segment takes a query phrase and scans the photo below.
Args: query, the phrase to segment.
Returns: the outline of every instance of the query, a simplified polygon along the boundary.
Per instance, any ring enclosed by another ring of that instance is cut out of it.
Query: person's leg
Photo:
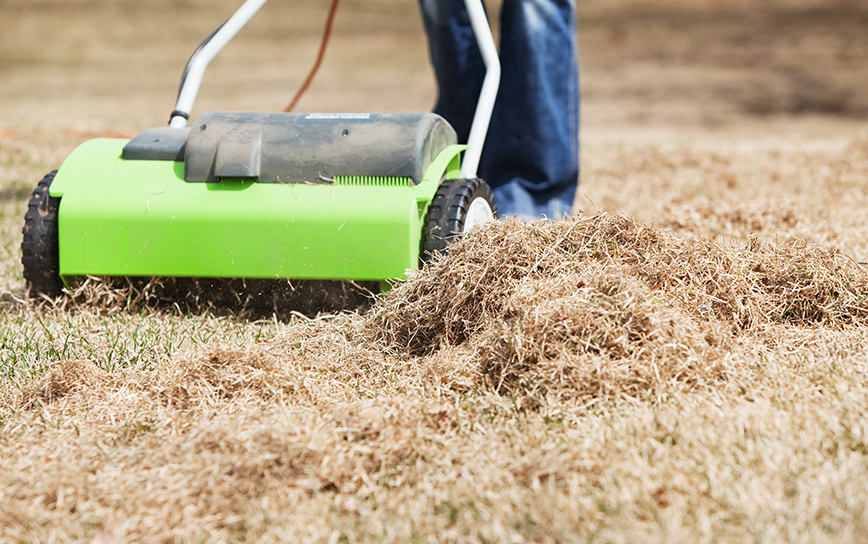
[[[420,5],[429,43],[430,56],[439,88],[439,97],[434,111],[445,118],[456,130],[460,142],[466,142],[468,137],[485,73],[484,65],[469,19],[464,0],[420,0]]]
[[[536,218],[543,215],[557,220],[570,212],[578,185],[579,165],[579,91],[574,0],[504,0],[501,16],[501,45],[502,79],[489,134],[480,164],[480,175],[492,186],[500,214]]]

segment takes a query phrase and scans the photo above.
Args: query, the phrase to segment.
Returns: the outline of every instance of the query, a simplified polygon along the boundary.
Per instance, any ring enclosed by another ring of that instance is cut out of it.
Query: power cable
[[[314,78],[322,62],[330,36],[336,11],[338,6],[339,0],[332,0],[327,17],[323,34],[315,61],[301,86],[297,91],[295,95],[283,111],[288,112],[293,111],[295,107],[310,85]]]

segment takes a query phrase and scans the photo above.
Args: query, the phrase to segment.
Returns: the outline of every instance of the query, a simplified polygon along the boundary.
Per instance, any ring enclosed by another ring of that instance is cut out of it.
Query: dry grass
[[[82,140],[103,133],[131,132],[163,122],[182,61],[231,2],[181,5],[78,1],[73,6],[13,1],[0,6],[0,20],[14,21],[0,39],[0,65],[11,74],[0,87],[0,350],[0,542],[369,542],[862,542],[868,539],[868,277],[860,262],[868,261],[868,130],[864,126],[864,8],[858,2],[803,0],[717,3],[705,0],[610,0],[581,3],[584,103],[582,217],[563,223],[499,222],[477,230],[365,313],[256,318],[247,298],[236,314],[211,307],[196,284],[176,307],[163,302],[190,285],[87,282],[72,300],[25,305],[19,258],[21,219],[31,186]],[[434,100],[413,4],[384,1],[347,4],[323,73],[305,108],[420,109]],[[320,31],[322,3],[296,1],[263,19],[215,70],[200,107],[268,109],[282,105],[306,66],[306,39]],[[217,296],[225,302],[238,292],[234,285]],[[239,86],[238,67],[252,75]]]
[[[868,166],[868,130],[863,126],[858,130],[837,134],[833,139],[774,133],[757,138],[727,138],[716,141],[704,137],[689,144],[681,142],[627,143],[601,142],[583,152],[583,192],[603,209],[621,211],[687,236],[707,238],[718,242],[745,241],[751,235],[780,246],[805,241],[837,249],[860,262],[868,261],[868,234],[863,211],[868,203],[868,192],[865,187],[865,171]],[[595,210],[587,200],[578,204]]]
[[[266,331],[244,339],[224,317],[212,322],[213,339],[180,346],[148,371],[129,364],[110,372],[74,354],[35,378],[10,378],[2,388],[2,524],[6,538],[86,536],[104,532],[122,540],[411,540],[433,535],[444,541],[677,540],[858,541],[868,535],[862,487],[868,483],[864,344],[868,279],[861,267],[821,247],[726,246],[682,238],[623,217],[598,216],[561,223],[500,222],[474,232],[441,261],[419,272],[367,315],[244,325]],[[143,319],[159,322],[178,318],[147,313]],[[79,307],[76,319],[94,319]]]
[[[467,347],[480,362],[479,373],[492,390],[538,400],[548,396],[594,403],[626,395],[639,400],[660,399],[680,392],[722,388],[734,376],[746,373],[743,360],[732,356],[740,339],[763,343],[802,329],[840,330],[868,324],[868,273],[859,265],[822,247],[773,247],[752,239],[747,246],[722,246],[698,240],[682,239],[623,217],[598,216],[569,222],[530,223],[508,222],[488,226],[478,239],[458,245],[441,265],[423,270],[374,309],[368,319],[376,337],[395,349],[421,355],[454,345]]]

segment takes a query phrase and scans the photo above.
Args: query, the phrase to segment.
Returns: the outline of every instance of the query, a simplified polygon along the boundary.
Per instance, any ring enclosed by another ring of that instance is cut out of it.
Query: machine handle
[[[175,108],[172,113],[169,125],[172,129],[185,127],[197,95],[205,70],[209,64],[223,48],[232,39],[261,8],[268,0],[246,0],[242,6],[213,34],[204,41],[190,58],[184,72]]]
[[[476,177],[482,149],[487,135],[491,117],[500,82],[501,68],[498,54],[483,5],[482,0],[464,0],[483,60],[486,67],[486,73],[474,116],[467,144],[469,148],[465,153],[461,169],[461,177],[470,179]],[[185,128],[207,66],[223,48],[246,24],[261,8],[268,0],[246,0],[242,6],[216,31],[203,42],[190,58],[184,71],[175,109],[172,113],[169,124],[170,128]]]
[[[484,143],[488,132],[490,121],[499,87],[501,76],[501,67],[498,54],[483,5],[482,0],[464,0],[467,8],[473,30],[486,68],[486,72],[467,142],[469,148],[464,154],[460,174],[462,178],[468,179],[477,177],[477,171]]]

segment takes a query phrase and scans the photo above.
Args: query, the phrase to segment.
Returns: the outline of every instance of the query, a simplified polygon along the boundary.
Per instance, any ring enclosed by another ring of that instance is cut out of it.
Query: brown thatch
[[[395,348],[422,355],[450,345],[465,345],[474,351],[489,384],[501,392],[554,391],[568,395],[608,397],[612,387],[631,396],[659,391],[661,384],[676,382],[676,389],[719,382],[732,370],[724,362],[738,335],[766,333],[768,325],[835,328],[868,323],[868,276],[860,266],[828,249],[806,244],[777,247],[752,239],[744,246],[726,246],[700,240],[679,238],[670,233],[621,216],[600,215],[566,222],[523,223],[514,220],[493,224],[454,246],[447,258],[419,272],[372,311],[365,322],[373,337]]]

